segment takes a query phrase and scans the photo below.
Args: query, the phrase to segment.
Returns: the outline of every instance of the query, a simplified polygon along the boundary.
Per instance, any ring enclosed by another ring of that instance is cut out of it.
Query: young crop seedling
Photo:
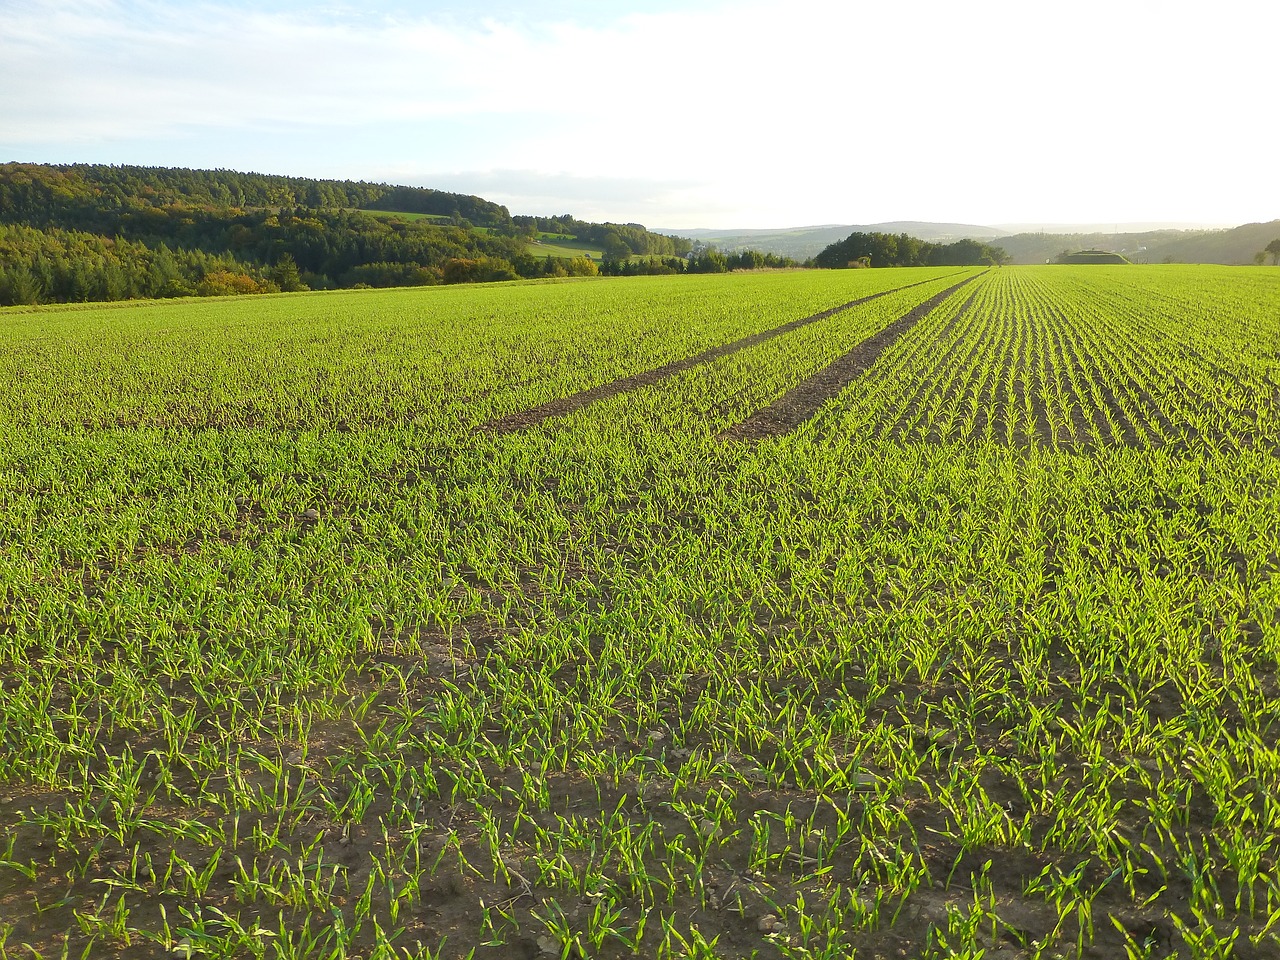
[[[707,958],[982,957],[1268,958],[1280,950],[1280,756],[1273,731],[1280,706],[1280,271],[1176,266],[809,271],[328,293],[297,297],[0,312],[0,958],[117,956]]]

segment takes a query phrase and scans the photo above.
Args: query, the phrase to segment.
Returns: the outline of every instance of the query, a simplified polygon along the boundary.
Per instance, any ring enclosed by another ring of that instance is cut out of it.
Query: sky
[[[1145,0],[990,0],[986,3],[802,0],[456,2],[452,0],[305,3],[298,0],[0,0],[0,161],[178,166],[410,184],[479,195],[506,204],[513,214],[562,214],[667,228],[750,228],[920,220],[992,225],[1163,222],[1227,225],[1280,218],[1280,193],[1273,181],[1277,145],[1275,45],[1280,33],[1280,2],[1220,0],[1216,4]]]

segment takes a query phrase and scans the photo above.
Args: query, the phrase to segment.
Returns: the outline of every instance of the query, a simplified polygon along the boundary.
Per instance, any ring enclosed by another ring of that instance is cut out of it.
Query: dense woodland
[[[512,218],[506,208],[481,198],[427,189],[347,181],[328,181],[234,172],[96,165],[57,165],[0,164],[0,305],[247,293],[364,286],[383,287],[611,273],[678,272],[698,265],[686,259],[691,242],[651,233],[638,224],[589,224],[564,216],[544,221],[556,232],[604,249],[604,261],[530,256],[526,243],[541,227],[535,218]],[[372,216],[368,210],[426,214],[424,219]]]
[[[970,239],[963,239],[950,243],[930,243],[908,235],[871,232],[854,232],[845,239],[828,246],[812,260],[815,266],[833,268],[864,266],[875,267],[906,266],[971,266],[987,264],[1001,265],[1009,260],[1006,252],[1001,248]]]

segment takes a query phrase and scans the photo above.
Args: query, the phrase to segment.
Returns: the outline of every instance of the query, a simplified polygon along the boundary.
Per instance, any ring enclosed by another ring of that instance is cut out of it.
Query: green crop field
[[[1067,266],[782,272],[331,293],[0,312],[0,957],[521,958],[1269,958],[1280,951],[1280,269]]]

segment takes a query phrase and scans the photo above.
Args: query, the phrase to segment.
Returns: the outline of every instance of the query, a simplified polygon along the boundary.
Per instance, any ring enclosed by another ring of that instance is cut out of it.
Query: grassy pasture
[[[585,256],[595,260],[603,259],[603,252],[599,247],[560,235],[540,233],[538,240],[526,244],[526,251],[534,256],[551,256],[561,258],[569,258]]]
[[[450,223],[452,218],[446,215],[439,215],[413,212],[372,210],[364,209],[359,212],[381,219],[399,219],[407,221],[428,220],[426,221]]]
[[[235,300],[0,313],[0,957],[953,957],[1271,957],[1280,952],[1280,750],[1280,582],[1280,276],[1234,268],[1031,267],[779,273],[322,293]],[[891,328],[872,361],[798,426],[746,442],[735,427],[823,384],[828,365]],[[710,359],[518,429],[497,432],[493,422],[709,351]],[[765,339],[754,335],[878,293],[866,301]]]

